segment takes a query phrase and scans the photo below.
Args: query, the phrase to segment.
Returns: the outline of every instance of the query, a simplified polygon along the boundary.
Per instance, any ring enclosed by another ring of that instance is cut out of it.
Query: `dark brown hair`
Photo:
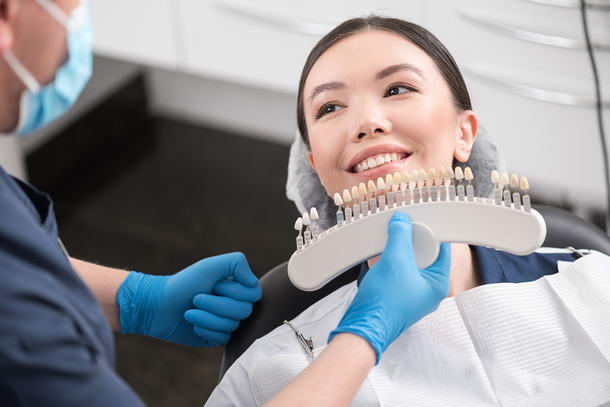
[[[315,46],[310,53],[303,68],[299,84],[297,100],[297,123],[302,138],[306,145],[309,146],[308,133],[304,115],[303,94],[305,82],[313,65],[325,51],[340,40],[359,32],[371,29],[383,30],[395,33],[400,35],[423,50],[436,64],[449,87],[453,97],[455,106],[460,111],[471,110],[472,108],[468,91],[460,71],[452,56],[445,47],[437,38],[424,28],[416,24],[399,19],[376,16],[373,15],[365,18],[355,18],[345,21],[323,37]]]

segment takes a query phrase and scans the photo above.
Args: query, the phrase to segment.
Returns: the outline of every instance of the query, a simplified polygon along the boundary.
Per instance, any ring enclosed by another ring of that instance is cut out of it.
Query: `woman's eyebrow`
[[[315,87],[308,99],[310,103],[311,102],[315,96],[325,91],[342,89],[346,87],[345,83],[341,82],[335,82],[337,81],[333,82],[330,82],[319,85]]]
[[[389,66],[378,72],[375,76],[375,80],[380,80],[388,76],[400,71],[410,71],[415,73],[423,79],[425,79],[423,72],[418,68],[410,64],[405,63],[403,64],[397,64]]]

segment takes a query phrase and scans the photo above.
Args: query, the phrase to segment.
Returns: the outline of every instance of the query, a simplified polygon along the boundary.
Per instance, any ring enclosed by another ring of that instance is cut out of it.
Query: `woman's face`
[[[473,111],[457,112],[449,87],[434,62],[424,51],[397,34],[380,30],[371,30],[352,35],[336,43],[319,58],[312,68],[304,86],[303,99],[305,116],[311,148],[309,161],[318,174],[325,189],[330,196],[345,189],[390,173],[451,166],[453,157],[462,162],[467,160],[476,136],[477,121]]]

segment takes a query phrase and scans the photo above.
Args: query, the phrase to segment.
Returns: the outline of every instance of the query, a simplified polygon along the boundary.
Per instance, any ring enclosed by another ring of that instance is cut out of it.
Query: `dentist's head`
[[[91,76],[92,68],[92,39],[87,6],[84,0],[0,0],[0,134],[25,134],[33,132],[59,117],[74,103]]]

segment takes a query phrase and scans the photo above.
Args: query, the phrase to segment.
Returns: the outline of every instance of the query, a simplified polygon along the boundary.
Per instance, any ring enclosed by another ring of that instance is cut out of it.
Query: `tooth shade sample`
[[[393,178],[394,184],[401,184],[403,182],[402,177],[400,172],[396,172],[393,174]]]
[[[455,178],[455,174],[452,168],[451,167],[447,167],[446,170],[447,177],[448,179],[452,179]]]
[[[379,177],[377,180],[377,190],[382,191],[383,191],[386,189],[386,185],[383,179],[384,178]]]
[[[339,193],[335,193],[333,198],[336,206],[340,206],[343,205],[343,201]]]
[[[491,180],[493,184],[498,184],[500,180],[500,178],[499,174],[497,170],[492,170],[491,175]]]
[[[312,221],[316,221],[319,220],[319,215],[316,208],[314,207],[313,206],[310,210],[310,217]]]
[[[427,178],[427,174],[425,170],[423,169],[422,168],[419,172],[419,181],[421,181],[421,185],[423,186],[424,185]]]
[[[361,182],[358,187],[360,196],[362,196],[363,199],[366,199],[366,196],[368,192],[365,184]]]
[[[303,224],[306,225],[306,226],[310,224],[310,218],[308,213],[306,212],[305,212],[302,214]]]
[[[456,167],[455,170],[455,178],[458,180],[462,180],[464,178],[464,174],[462,168],[460,167]]]
[[[464,171],[464,176],[467,181],[472,181],[474,177],[473,176],[472,169],[471,171],[470,167],[466,167]]]
[[[343,192],[343,202],[347,203],[351,201],[352,199],[352,197],[347,189],[344,189]]]
[[[515,174],[514,173],[511,177],[511,187],[516,188],[518,188],[519,184],[519,180],[517,175]]]
[[[344,203],[349,203],[352,199],[352,198],[349,191],[346,189],[344,189],[343,192],[343,199]]]
[[[300,217],[298,217],[294,225],[294,229],[300,232],[302,230],[303,226],[302,218]]]
[[[392,174],[388,173],[385,178],[385,181],[387,188],[391,188],[394,184],[394,178]]]
[[[509,185],[510,182],[509,177],[507,172],[503,172],[501,175],[501,183],[506,186]]]
[[[528,191],[529,189],[529,184],[527,178],[523,176],[520,180],[520,189],[524,191]]]
[[[357,186],[353,186],[351,189],[351,194],[353,199],[358,199],[360,195],[359,192],[359,191]]]
[[[375,193],[377,189],[376,188],[374,182],[371,180],[369,180],[367,184],[369,194],[370,193]]]

